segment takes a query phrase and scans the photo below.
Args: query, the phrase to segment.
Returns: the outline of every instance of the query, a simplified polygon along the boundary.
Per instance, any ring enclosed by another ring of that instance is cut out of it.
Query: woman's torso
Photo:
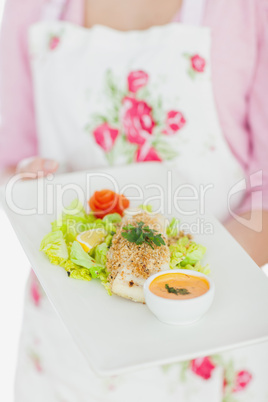
[[[206,209],[221,218],[227,217],[227,193],[242,176],[242,170],[231,153],[222,134],[215,108],[211,83],[210,36],[207,29],[175,23],[143,31],[131,31],[124,33],[98,26],[90,30],[59,22],[49,22],[33,27],[31,48],[38,130],[41,156],[56,158],[68,169],[82,169],[109,165],[151,161],[161,161],[176,169],[182,185],[192,186],[195,193],[202,188],[212,187]],[[136,88],[134,84],[141,79],[146,81]],[[184,19],[192,13],[186,8]],[[199,19],[204,11],[200,8]],[[137,73],[143,75],[137,78]]]
[[[267,6],[265,1],[245,0],[239,0],[235,2],[207,0],[196,2],[192,0],[183,0],[183,9],[174,16],[174,20],[179,21],[183,18],[185,23],[195,24],[198,20],[199,8],[203,7],[201,24],[210,27],[212,35],[211,60],[212,66],[212,76],[215,99],[221,125],[225,136],[233,153],[243,167],[247,168],[250,164],[251,152],[251,138],[249,119],[249,102],[253,87],[258,63],[258,48],[263,30],[263,25],[267,12]],[[39,9],[39,18],[61,19],[78,25],[83,26],[85,18],[84,12],[85,0],[57,0],[44,3],[40,0]],[[58,3],[63,8],[54,7],[53,3]],[[185,9],[189,10],[185,18]]]

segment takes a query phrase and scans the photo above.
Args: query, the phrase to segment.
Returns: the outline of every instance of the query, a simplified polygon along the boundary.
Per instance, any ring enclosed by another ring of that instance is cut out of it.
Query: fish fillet
[[[121,235],[124,226],[131,224],[135,226],[140,222],[144,222],[150,228],[161,234],[165,242],[167,242],[165,231],[165,222],[163,216],[150,214],[142,210],[138,210],[133,214],[127,212],[122,220],[121,224],[113,238],[112,245],[107,256],[107,268],[110,273],[109,278],[111,285],[111,292],[122,297],[130,299],[137,302],[145,302],[143,291],[143,287],[144,283],[149,276],[160,271],[169,269],[170,255],[169,249],[167,245],[158,246],[154,245],[154,250],[146,243],[139,245],[130,242]]]

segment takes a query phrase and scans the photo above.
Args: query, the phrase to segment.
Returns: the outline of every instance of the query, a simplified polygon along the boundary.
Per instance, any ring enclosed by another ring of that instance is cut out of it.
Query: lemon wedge
[[[86,252],[88,252],[102,242],[103,242],[107,233],[104,229],[100,228],[95,228],[97,229],[93,229],[80,233],[76,238],[76,239],[81,245]]]

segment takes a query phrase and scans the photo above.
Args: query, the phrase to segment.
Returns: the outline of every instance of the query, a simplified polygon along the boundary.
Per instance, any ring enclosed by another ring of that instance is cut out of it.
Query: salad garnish
[[[95,192],[90,199],[89,202],[90,209],[93,211],[94,216],[98,218],[102,218],[109,214],[117,213],[122,217],[125,209],[129,207],[130,201],[122,194],[118,194],[111,190],[105,189],[100,191],[95,191]]]
[[[178,219],[177,219],[173,217],[171,221],[166,230],[166,233],[168,237],[175,237],[177,236],[179,231],[178,227],[179,223]]]
[[[168,293],[172,293],[178,295],[178,294],[182,295],[186,295],[191,293],[185,288],[177,288],[171,287],[167,284],[165,284],[165,288],[167,289]]]
[[[142,222],[138,222],[136,227],[130,224],[122,228],[126,232],[122,232],[122,236],[130,242],[140,245],[144,243],[148,244],[153,250],[154,248],[153,243],[157,246],[165,245],[165,242],[161,235],[162,234],[157,234],[156,230],[150,228]]]
[[[87,281],[94,279],[99,279],[106,289],[111,294],[109,278],[110,273],[107,268],[107,256],[113,240],[120,227],[121,235],[130,242],[140,245],[144,242],[157,252],[157,248],[165,244],[169,247],[170,257],[170,268],[190,269],[207,274],[211,273],[208,266],[202,266],[201,261],[206,251],[205,247],[194,242],[190,234],[185,235],[184,231],[179,231],[179,221],[174,217],[166,228],[166,237],[162,235],[141,221],[134,225],[129,224],[122,227],[122,218],[124,211],[129,205],[129,201],[125,196],[115,193],[110,190],[96,191],[88,202],[92,209],[88,214],[79,200],[74,200],[70,205],[51,225],[51,232],[46,235],[41,242],[40,249],[49,259],[51,263],[63,267],[70,278],[81,279]],[[152,213],[152,207],[148,205],[140,205],[141,212]]]
[[[102,219],[96,217],[92,211],[87,213],[82,205],[78,200],[74,200],[59,217],[57,220],[51,223],[51,232],[46,235],[43,239],[40,246],[40,250],[46,254],[52,264],[59,265],[65,269],[69,277],[89,281],[92,279],[99,279],[110,294],[108,277],[109,273],[106,268],[107,254],[112,242],[113,237],[117,229],[117,225],[121,223],[122,217],[118,212],[113,209],[111,213],[107,213],[107,202],[103,207]],[[124,196],[124,198],[124,206],[130,203]],[[99,212],[102,208],[99,204]],[[121,214],[124,209],[120,209]],[[117,201],[121,195],[118,195]]]

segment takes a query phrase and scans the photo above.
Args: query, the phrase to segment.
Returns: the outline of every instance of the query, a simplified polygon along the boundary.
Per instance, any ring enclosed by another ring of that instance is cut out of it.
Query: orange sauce
[[[161,275],[154,279],[149,286],[150,291],[156,295],[164,298],[178,300],[182,300],[194,298],[202,295],[209,290],[209,282],[205,279],[200,277],[179,273],[170,273]]]

